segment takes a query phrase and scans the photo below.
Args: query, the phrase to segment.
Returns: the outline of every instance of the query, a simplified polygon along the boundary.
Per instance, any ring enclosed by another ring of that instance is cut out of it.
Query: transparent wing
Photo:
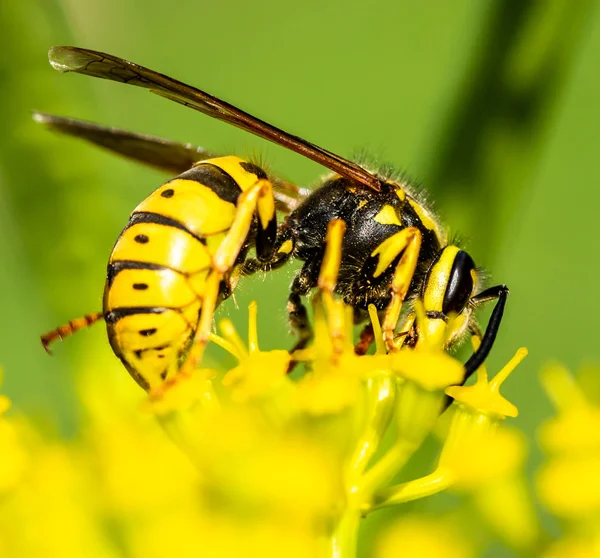
[[[66,46],[50,48],[49,57],[51,65],[57,70],[63,72],[74,72],[142,87],[152,92],[199,111],[209,116],[229,123],[298,153],[343,176],[363,184],[375,190],[380,191],[380,182],[377,177],[356,164],[254,117],[230,104],[196,88],[159,73],[111,55],[91,50]]]
[[[184,144],[158,137],[100,125],[91,122],[48,114],[35,111],[32,116],[34,120],[51,130],[82,139],[137,162],[141,163],[172,175],[178,175],[190,169],[196,162],[219,156],[203,148],[189,144]],[[272,176],[277,209],[283,213],[290,213],[306,195],[306,191],[287,181]]]
[[[200,147],[189,144],[182,144],[158,137],[136,133],[116,128],[103,126],[90,122],[37,112],[33,112],[33,117],[35,121],[54,131],[80,138],[130,159],[169,173],[173,175],[177,175],[191,168],[196,162],[217,156],[212,153]]]

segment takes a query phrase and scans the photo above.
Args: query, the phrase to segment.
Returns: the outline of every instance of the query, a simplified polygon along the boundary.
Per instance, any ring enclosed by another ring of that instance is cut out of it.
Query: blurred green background
[[[40,347],[39,334],[74,317],[100,308],[107,257],[132,208],[166,178],[69,138],[51,134],[32,122],[29,111],[36,109],[200,144],[214,151],[245,156],[259,153],[273,169],[303,185],[315,185],[324,169],[294,154],[139,89],[82,76],[57,74],[46,61],[50,45],[73,44],[116,54],[201,87],[281,127],[347,157],[361,148],[407,171],[426,186],[449,230],[460,234],[477,263],[489,269],[493,279],[512,288],[505,320],[489,363],[492,371],[503,364],[518,346],[528,346],[531,354],[503,391],[521,410],[514,423],[533,438],[536,426],[552,412],[536,378],[541,364],[555,358],[574,368],[600,358],[595,326],[600,312],[597,210],[600,204],[600,16],[594,2],[445,1],[360,3],[356,2],[224,2],[136,0],[29,0],[1,3],[0,112],[0,294],[0,364],[4,371],[4,389],[17,409],[44,417],[68,436],[77,430],[78,410],[73,378],[89,354],[107,361],[106,375],[126,373],[112,356],[101,324],[55,347],[56,356],[50,359]],[[236,295],[239,311],[231,301],[220,310],[245,329],[247,301],[258,299],[261,340],[265,348],[290,346],[285,317],[286,292],[294,266],[273,274],[244,281]],[[534,442],[531,469],[540,461]]]

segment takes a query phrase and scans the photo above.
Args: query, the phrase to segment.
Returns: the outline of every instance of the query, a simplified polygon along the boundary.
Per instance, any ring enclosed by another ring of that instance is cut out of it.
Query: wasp
[[[241,277],[278,268],[294,257],[304,263],[293,279],[287,305],[290,325],[297,335],[296,349],[306,346],[311,337],[311,326],[303,300],[317,285],[324,258],[328,225],[335,219],[345,223],[339,274],[333,290],[354,310],[355,323],[366,322],[369,305],[374,305],[382,320],[382,331],[387,351],[418,345],[422,338],[438,340],[452,348],[469,333],[483,337],[479,348],[465,364],[466,378],[481,365],[494,344],[509,291],[503,284],[482,290],[480,274],[470,254],[449,242],[443,227],[408,181],[381,171],[372,171],[261,120],[208,93],[157,72],[111,55],[76,47],[53,47],[49,52],[50,65],[62,72],[72,72],[137,86],[276,143],[314,161],[332,172],[316,190],[308,191],[267,173],[258,164],[235,156],[218,156],[198,147],[72,119],[35,112],[34,118],[52,129],[84,139],[129,158],[178,175],[158,188],[134,209],[109,258],[102,312],[92,313],[42,335],[43,347],[101,319],[105,320],[111,347],[140,386],[150,391],[182,373],[190,373],[200,361],[211,332],[214,313],[220,302],[229,297]],[[481,336],[473,311],[483,303],[497,300],[485,333]],[[372,340],[372,329],[365,325],[356,352],[364,352]],[[417,320],[415,311],[402,311],[403,304],[419,300],[425,310]],[[278,223],[278,212],[286,216]]]

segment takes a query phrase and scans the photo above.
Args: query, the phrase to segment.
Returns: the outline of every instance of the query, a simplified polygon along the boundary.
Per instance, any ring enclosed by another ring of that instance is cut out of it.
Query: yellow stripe
[[[442,311],[443,302],[450,275],[454,261],[459,250],[457,246],[448,246],[443,251],[439,259],[434,265],[429,275],[423,299],[424,306],[426,311]]]
[[[409,203],[425,227],[430,230],[434,231],[437,237],[443,245],[445,243],[446,239],[439,226],[435,219],[433,218],[432,214],[420,205],[414,200],[410,199]]]
[[[120,260],[157,264],[189,274],[210,266],[212,260],[210,250],[196,239],[186,232],[177,228],[153,223],[139,223],[126,229],[119,238],[112,251],[109,263]],[[136,242],[135,238],[140,235],[145,235],[149,240],[145,243]]]
[[[176,373],[178,366],[178,357],[185,347],[191,332],[188,321],[180,314],[172,309],[159,314],[140,314],[124,317],[109,329],[109,337],[117,355],[124,359],[129,370],[136,381],[142,385],[142,381],[148,385],[142,386],[151,389],[162,383],[161,374],[167,371],[168,377]],[[141,335],[138,331],[156,329],[155,333],[147,336]],[[153,347],[164,347],[155,351]]]
[[[370,255],[373,257],[379,257],[377,267],[373,274],[374,279],[378,277],[390,266],[393,261],[405,248],[407,243],[406,236],[406,228],[381,242]]]
[[[233,221],[236,209],[235,205],[222,199],[209,188],[194,180],[174,179],[168,183],[170,189],[174,189],[174,195],[168,199],[161,196],[164,186],[158,189],[135,208],[134,212],[149,212],[156,213],[175,220],[184,225],[189,231],[198,236],[211,235],[228,229]]]
[[[275,205],[271,183],[267,180],[262,180],[262,191],[257,204],[257,210],[261,226],[263,230],[267,229],[269,224],[275,217]]]
[[[391,205],[384,205],[377,215],[373,219],[378,223],[384,225],[394,225],[401,226],[401,223],[395,210]]]
[[[292,241],[288,239],[288,240],[284,241],[280,248],[279,247],[278,253],[288,254],[292,251],[293,247],[293,243]]]
[[[249,172],[240,165],[247,162],[244,160],[235,156],[226,156],[203,161],[203,163],[208,163],[218,167],[228,174],[239,186],[242,191],[247,190],[257,182],[258,178],[254,173]]]
[[[396,195],[400,200],[400,201],[404,201],[406,197],[406,194],[402,187],[397,183],[393,181],[385,181],[387,182],[385,183],[393,188]]]
[[[124,269],[116,275],[106,297],[106,304],[105,311],[126,307],[160,307],[181,308],[193,302],[197,297],[188,283],[186,277],[169,269],[159,270],[135,269]],[[142,284],[148,287],[140,291],[134,288],[133,284]]]
[[[181,335],[186,340],[189,329],[186,321],[180,314],[173,310],[168,310],[159,314],[137,314],[123,317],[114,326],[117,342],[123,352],[141,350],[151,347],[168,346],[177,346],[182,344]],[[141,335],[139,331],[157,330],[151,335]],[[163,369],[167,363],[163,361],[162,365]]]

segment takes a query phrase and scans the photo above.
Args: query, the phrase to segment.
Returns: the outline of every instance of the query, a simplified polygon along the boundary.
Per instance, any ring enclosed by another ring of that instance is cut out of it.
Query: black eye
[[[475,265],[471,257],[465,251],[459,251],[456,256],[453,263],[447,287],[444,296],[442,310],[444,314],[455,313],[459,313],[464,309],[473,291],[474,285],[473,272],[475,269]]]

